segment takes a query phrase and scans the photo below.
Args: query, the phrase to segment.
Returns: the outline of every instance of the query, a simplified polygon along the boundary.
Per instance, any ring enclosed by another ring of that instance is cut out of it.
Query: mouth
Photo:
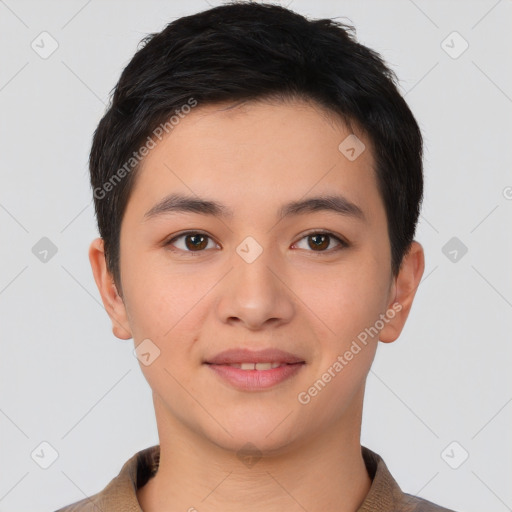
[[[302,363],[291,363],[269,362],[252,363],[250,362],[243,362],[239,363],[225,364],[219,366],[228,366],[233,368],[237,368],[246,371],[255,370],[264,371],[269,370],[283,366],[293,364],[304,364]],[[209,364],[215,364],[213,363],[206,363]]]
[[[296,355],[276,349],[269,349],[256,352],[245,349],[234,349],[225,351],[204,362],[224,382],[237,389],[245,391],[258,391],[273,387],[297,374],[306,363],[304,359]]]
[[[256,351],[245,349],[230,349],[220,353],[213,357],[204,361],[205,364],[224,365],[232,365],[245,370],[268,370],[283,365],[305,363],[305,360],[297,355],[277,349],[267,349]],[[257,364],[260,367],[252,367]]]

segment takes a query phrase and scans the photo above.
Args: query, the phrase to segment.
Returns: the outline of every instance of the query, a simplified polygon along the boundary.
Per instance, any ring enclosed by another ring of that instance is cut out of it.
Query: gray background
[[[0,58],[1,158],[0,223],[1,231],[0,302],[2,354],[0,358],[0,511],[50,511],[103,489],[133,453],[158,442],[150,390],[132,353],[134,342],[115,339],[92,277],[87,254],[89,243],[97,235],[86,163],[92,134],[104,111],[108,95],[144,35],[158,31],[174,18],[208,8],[207,1],[46,1],[0,0]],[[409,320],[398,342],[380,347],[368,381],[361,442],[381,454],[403,490],[465,512],[512,510],[512,391],[510,382],[512,314],[511,263],[512,180],[510,142],[512,138],[511,1],[285,1],[285,5],[311,17],[338,17],[355,25],[359,40],[380,52],[400,77],[401,87],[425,135],[425,200],[417,235],[426,252],[426,269]],[[58,252],[44,255],[45,237],[52,241]],[[46,58],[40,57],[56,40],[58,49]]]

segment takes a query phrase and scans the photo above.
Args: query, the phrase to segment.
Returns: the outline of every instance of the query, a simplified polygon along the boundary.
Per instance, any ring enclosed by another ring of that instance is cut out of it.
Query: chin
[[[288,436],[276,436],[272,438],[265,433],[261,432],[257,433],[252,432],[250,433],[240,433],[229,437],[224,436],[220,438],[211,439],[212,442],[224,450],[235,453],[238,458],[242,459],[246,457],[256,457],[275,455],[281,455],[289,451],[293,442]]]
[[[297,422],[293,420],[292,415],[283,414],[282,408],[278,413],[264,416],[256,413],[246,415],[229,420],[226,414],[223,419],[222,425],[227,431],[216,424],[213,430],[211,423],[203,431],[203,435],[220,448],[237,453],[254,450],[256,454],[277,455],[286,452],[297,440],[298,432],[294,431],[297,426]]]

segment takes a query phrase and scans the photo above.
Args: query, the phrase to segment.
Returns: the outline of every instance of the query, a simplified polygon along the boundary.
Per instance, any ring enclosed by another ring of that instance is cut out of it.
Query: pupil
[[[190,248],[195,249],[202,248],[201,242],[202,244],[202,241],[204,246],[204,243],[205,238],[204,236],[200,234],[195,234],[197,235],[188,235],[187,238],[187,246],[190,250]],[[188,241],[193,240],[189,245]]]
[[[324,248],[329,245],[327,244],[329,243],[325,244],[326,239],[327,241],[327,236],[323,234],[319,234],[321,235],[314,235],[310,238],[314,240],[314,248]],[[317,242],[317,241],[320,237],[321,241]]]

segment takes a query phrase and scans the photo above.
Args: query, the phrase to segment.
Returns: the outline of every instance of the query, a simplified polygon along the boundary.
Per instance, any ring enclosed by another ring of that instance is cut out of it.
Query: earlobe
[[[404,257],[400,269],[393,286],[394,291],[393,298],[388,306],[389,320],[381,331],[378,339],[383,342],[388,343],[395,341],[399,336],[402,331],[412,306],[413,301],[424,271],[424,253],[423,248],[420,243],[413,241],[410,246],[408,251]]]
[[[112,330],[114,335],[120,339],[130,339],[132,336],[128,320],[126,309],[123,300],[119,294],[113,278],[107,268],[104,250],[104,242],[102,238],[96,238],[91,243],[89,249],[89,259],[96,284],[100,293],[104,307],[112,322]]]

